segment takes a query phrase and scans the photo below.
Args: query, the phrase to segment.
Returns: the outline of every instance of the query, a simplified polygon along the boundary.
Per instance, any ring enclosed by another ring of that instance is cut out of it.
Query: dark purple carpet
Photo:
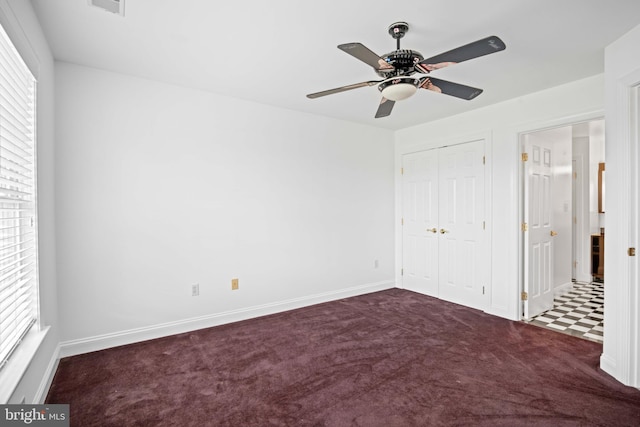
[[[70,403],[72,425],[81,427],[102,426],[444,426],[640,426],[640,391],[620,384],[598,369],[602,345],[537,327],[488,315],[478,311],[403,290],[393,289],[208,329],[62,359],[47,398],[48,403]]]

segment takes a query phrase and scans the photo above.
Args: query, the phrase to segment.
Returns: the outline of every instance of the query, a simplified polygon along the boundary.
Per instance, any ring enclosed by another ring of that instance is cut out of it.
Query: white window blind
[[[2,27],[0,27],[0,370],[37,318],[37,259],[35,187],[35,80]]]

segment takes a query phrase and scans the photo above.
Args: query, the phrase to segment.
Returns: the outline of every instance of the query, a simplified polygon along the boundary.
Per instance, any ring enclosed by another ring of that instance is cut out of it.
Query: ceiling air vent
[[[124,0],[88,0],[88,4],[99,8],[106,11],[124,16]]]

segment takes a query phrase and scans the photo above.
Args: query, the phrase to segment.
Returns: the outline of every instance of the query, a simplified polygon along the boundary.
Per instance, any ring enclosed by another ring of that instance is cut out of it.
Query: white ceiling
[[[392,129],[399,129],[459,113],[603,72],[604,47],[640,23],[640,0],[406,0],[392,4],[376,0],[326,0],[322,1],[278,0],[211,1],[207,0],[125,0],[125,17],[89,6],[87,0],[31,0],[56,59],[83,65],[204,90],[289,109]],[[376,87],[361,88],[312,100],[305,94],[378,78],[372,68],[336,48],[339,43],[360,42],[379,55],[395,50],[395,42],[387,32],[388,26],[397,21],[407,21],[411,29],[401,41],[401,47],[416,50],[428,57],[491,35],[498,35],[507,45],[507,50],[432,72],[434,77],[483,88],[485,92],[471,102],[423,90],[411,98],[397,103],[390,117],[374,119],[380,96]]]

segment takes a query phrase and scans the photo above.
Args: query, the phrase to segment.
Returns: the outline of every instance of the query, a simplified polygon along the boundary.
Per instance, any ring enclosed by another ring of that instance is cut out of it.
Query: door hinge
[[[526,292],[522,292],[521,295],[521,300],[523,301],[527,301],[528,299],[528,293]]]
[[[482,159],[483,165],[486,164],[486,158],[484,155]]]
[[[528,231],[528,224],[526,223],[522,223],[521,226],[521,230],[524,231]]]
[[[482,289],[482,295],[485,295],[485,286],[483,286]]]
[[[636,256],[636,248],[629,248],[628,251],[628,255],[631,256]]]
[[[483,221],[483,225],[482,226],[484,231],[486,228],[486,223],[487,222]]]
[[[573,265],[574,263],[574,268],[577,268],[578,264],[578,261],[574,261]]]
[[[401,276],[403,276],[403,267],[401,270]]]
[[[577,172],[574,172],[573,175],[573,177],[576,181],[577,179]]]
[[[404,220],[405,219],[401,218],[401,225],[404,225]]]
[[[401,168],[401,175],[405,174],[404,173],[404,168]]]
[[[522,153],[522,161],[524,162],[528,161],[528,153]]]

